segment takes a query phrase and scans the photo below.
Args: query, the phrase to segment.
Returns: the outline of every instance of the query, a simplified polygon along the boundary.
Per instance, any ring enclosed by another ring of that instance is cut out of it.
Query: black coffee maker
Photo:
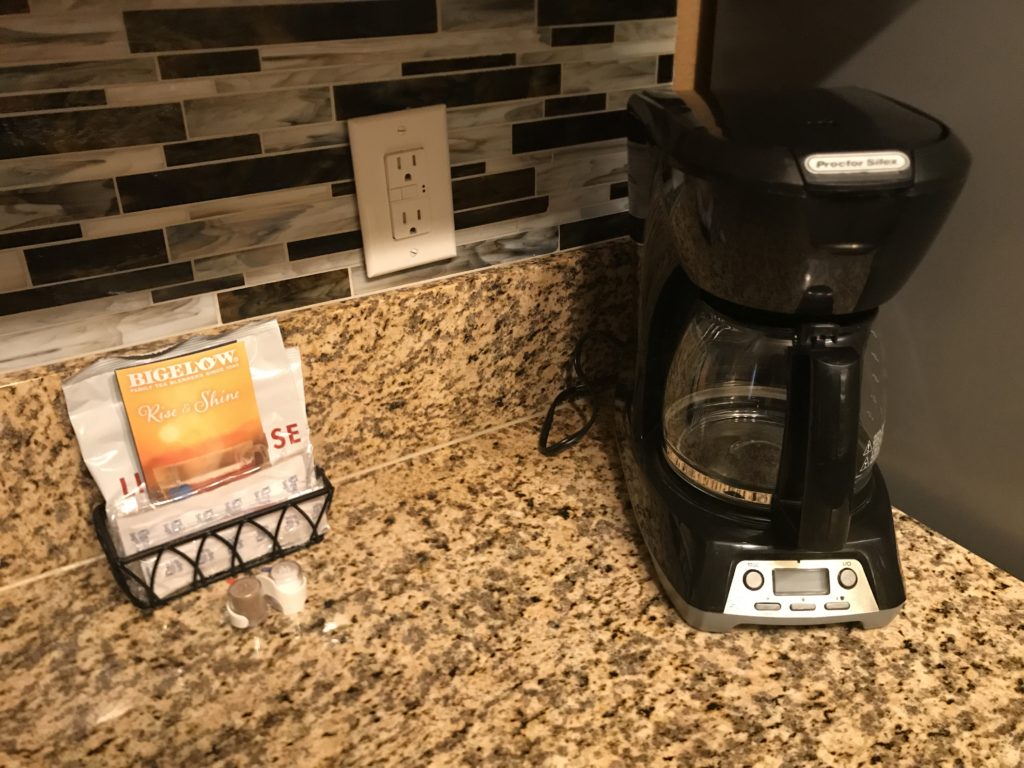
[[[897,615],[905,599],[889,496],[876,464],[884,427],[884,362],[872,325],[878,307],[900,289],[923,256],[963,185],[970,162],[965,148],[942,123],[908,106],[860,88],[722,93],[706,96],[647,93],[632,96],[628,106],[630,208],[641,253],[637,362],[617,394],[617,430],[633,508],[660,582],[684,620],[699,630],[726,631],[739,624],[815,624],[855,622],[867,627],[882,627]]]

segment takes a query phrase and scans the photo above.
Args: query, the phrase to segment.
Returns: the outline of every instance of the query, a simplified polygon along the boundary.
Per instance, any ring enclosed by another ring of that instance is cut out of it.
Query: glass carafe
[[[666,383],[663,416],[664,454],[669,464],[685,480],[711,494],[750,505],[770,506],[777,486],[789,413],[787,399],[794,370],[793,355],[799,328],[754,326],[741,323],[701,303],[686,329],[671,364]],[[855,417],[857,433],[852,483],[847,495],[858,493],[866,485],[881,446],[885,418],[884,373],[881,348],[868,322],[842,329],[841,345],[859,372],[859,404]],[[846,390],[839,390],[834,400],[836,410],[842,410]],[[824,443],[811,441],[809,450],[821,449]],[[832,430],[827,412],[819,421]],[[848,395],[857,398],[857,386]],[[817,404],[818,411],[832,406]],[[832,441],[845,439],[840,433]],[[821,344],[833,344],[832,338]]]

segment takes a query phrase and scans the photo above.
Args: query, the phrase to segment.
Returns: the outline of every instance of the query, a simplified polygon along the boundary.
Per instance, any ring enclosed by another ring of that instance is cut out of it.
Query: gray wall
[[[889,415],[881,462],[897,505],[929,525],[1024,579],[1024,257],[1024,42],[1024,4],[1018,0],[947,0],[830,2],[721,0],[714,69],[714,84],[858,84],[886,93],[941,117],[962,137],[974,157],[971,178],[932,250],[903,292],[881,311],[878,326],[889,354]]]

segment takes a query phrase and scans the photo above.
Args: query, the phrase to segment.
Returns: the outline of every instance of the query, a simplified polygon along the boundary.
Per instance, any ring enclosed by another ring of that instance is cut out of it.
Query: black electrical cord
[[[591,340],[602,339],[611,345],[620,349],[625,348],[625,342],[608,333],[600,331],[592,331],[583,335],[576,344],[572,358],[572,369],[567,386],[557,395],[549,408],[541,428],[539,438],[539,451],[546,456],[556,456],[577,444],[585,437],[596,422],[599,412],[599,403],[597,399],[600,390],[613,384],[615,380],[615,375],[592,378],[586,371],[583,360],[586,346]],[[553,443],[549,442],[556,412],[560,405],[582,397],[589,405],[590,413],[582,428]]]

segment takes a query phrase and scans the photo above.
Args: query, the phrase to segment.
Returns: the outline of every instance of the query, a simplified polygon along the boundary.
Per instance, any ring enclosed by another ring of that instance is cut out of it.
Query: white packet
[[[271,464],[291,456],[310,452],[310,445],[300,367],[297,381],[281,338],[277,322],[273,320],[248,326],[214,337],[197,337],[153,355],[104,359],[86,368],[63,385],[68,411],[85,463],[107,502],[108,512],[130,514],[149,505],[144,500],[145,486],[136,455],[131,431],[115,375],[117,369],[173,358],[234,341],[243,342],[248,358],[254,392]],[[136,501],[136,506],[120,503],[126,496]]]
[[[155,505],[149,504],[139,505],[130,497],[117,500],[107,507],[109,530],[121,555],[132,554],[203,530],[249,513],[257,509],[280,503],[311,490],[315,484],[315,470],[311,452],[297,456],[293,456],[217,487],[167,504]]]
[[[196,569],[189,560],[195,562],[198,553],[198,569],[202,577],[212,577],[227,571],[237,562],[232,558],[230,546],[210,535],[199,555],[200,540],[189,541],[178,548],[187,558],[172,551],[156,556],[148,557],[131,565],[132,570],[148,584],[153,577],[152,588],[157,597],[163,598],[193,583]],[[307,543],[314,534],[310,522],[315,525],[325,502],[324,496],[296,503],[309,520],[292,509],[286,510],[278,528],[279,519],[282,513],[278,512],[256,517],[254,521],[272,534],[277,530],[278,543],[283,549]],[[266,555],[273,549],[271,536],[246,521],[236,526],[224,530],[218,535],[227,542],[236,542],[235,549],[238,559],[244,564]],[[322,533],[327,530],[327,519],[325,514],[317,526],[317,532]],[[158,569],[153,579],[154,568]]]
[[[214,525],[246,514],[262,506],[277,504],[307,492],[315,486],[315,466],[312,455],[312,446],[307,442],[307,451],[287,458],[209,490],[165,504],[150,504],[143,493],[118,497],[107,504],[107,514],[114,543],[122,555],[131,554],[205,529]],[[304,398],[300,354],[298,348],[286,349],[297,397]],[[303,410],[299,433],[307,435],[308,429]]]

